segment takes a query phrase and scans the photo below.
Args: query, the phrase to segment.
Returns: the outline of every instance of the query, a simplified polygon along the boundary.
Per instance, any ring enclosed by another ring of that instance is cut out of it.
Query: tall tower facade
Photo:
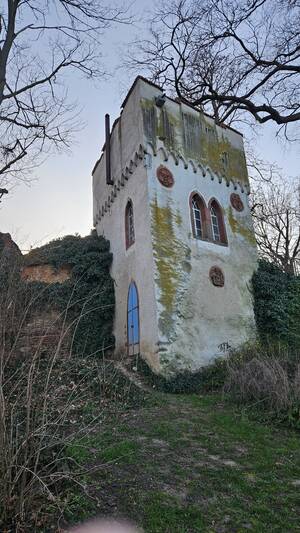
[[[93,199],[94,225],[98,233],[110,240],[113,255],[112,274],[115,281],[116,305],[114,329],[117,354],[140,354],[155,372],[167,376],[185,370],[194,371],[209,364],[219,355],[242,344],[256,334],[250,284],[258,260],[248,200],[249,187],[242,135],[229,127],[215,125],[212,118],[179,101],[166,97],[160,88],[138,76],[123,103],[120,116],[114,123],[100,157],[93,170]]]

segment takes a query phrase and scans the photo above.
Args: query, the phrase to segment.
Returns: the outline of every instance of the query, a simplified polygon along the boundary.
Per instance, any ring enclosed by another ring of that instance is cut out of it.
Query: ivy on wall
[[[66,236],[60,239],[56,239],[41,247],[33,250],[24,257],[25,266],[50,265],[55,269],[67,266],[71,268],[71,277],[62,283],[29,282],[31,293],[36,295],[35,308],[41,311],[52,310],[59,311],[66,319],[66,323],[70,325],[72,336],[72,352],[79,355],[89,355],[114,346],[114,338],[112,333],[114,312],[114,285],[109,270],[112,260],[112,255],[109,250],[110,246],[109,242],[102,237],[98,237],[94,230],[91,235],[84,237],[76,236]]]
[[[254,301],[254,309],[258,331],[261,340],[269,343],[278,341],[293,348],[300,348],[300,277],[291,275],[284,272],[274,265],[266,261],[260,260],[258,269],[255,273],[252,281]]]

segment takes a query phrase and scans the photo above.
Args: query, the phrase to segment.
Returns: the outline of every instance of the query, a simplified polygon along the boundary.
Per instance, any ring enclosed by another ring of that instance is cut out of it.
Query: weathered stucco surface
[[[141,163],[130,177],[120,195],[116,198],[109,211],[97,226],[97,232],[104,235],[110,240],[113,259],[111,274],[115,282],[115,293],[116,301],[114,331],[116,339],[116,352],[122,357],[126,356],[127,348],[127,300],[129,285],[133,279],[138,289],[139,299],[141,353],[157,371],[159,366],[158,355],[158,333],[153,274],[153,259],[150,229],[150,220],[148,206],[148,186],[145,167]],[[126,250],[124,221],[126,204],[128,199],[132,199],[135,225],[135,243]]]
[[[247,194],[239,191],[245,207],[244,211],[240,213],[231,208],[229,195],[236,190],[232,184],[219,183],[218,179],[201,175],[185,168],[180,162],[178,166],[170,159],[165,163],[175,176],[175,185],[170,189],[164,188],[156,178],[156,169],[162,162],[159,151],[158,156],[152,158],[152,168],[150,174],[150,198],[153,251],[155,262],[156,297],[158,308],[159,339],[161,372],[168,373],[186,368],[194,370],[211,362],[216,355],[224,353],[229,347],[237,347],[255,334],[255,328],[251,294],[249,288],[257,257]],[[224,218],[228,242],[228,246],[195,239],[192,234],[190,215],[189,198],[192,191],[199,191],[207,205],[211,198],[215,198],[223,207]],[[225,277],[224,287],[215,287],[211,282],[209,276],[210,267],[217,265],[221,268]]]
[[[94,170],[93,179],[94,222],[98,235],[104,235],[110,242],[113,255],[113,262],[110,273],[115,281],[115,296],[116,300],[114,326],[114,333],[116,340],[116,353],[121,357],[126,357],[127,351],[127,301],[129,285],[133,279],[137,287],[139,298],[140,328],[140,347],[142,355],[155,370],[159,371],[158,346],[158,331],[153,272],[154,268],[150,226],[149,193],[144,154],[140,149],[143,139],[143,124],[139,105],[140,99],[140,87],[138,84],[132,92],[111,135],[111,147],[112,175],[114,179],[114,186],[106,185],[105,164],[105,153]],[[125,233],[125,210],[128,199],[132,200],[134,217],[135,235],[135,243],[126,250]]]
[[[152,145],[154,152],[161,146],[167,150],[183,157],[186,162],[190,159],[201,164],[204,168],[209,167],[211,171],[219,176],[223,176],[225,180],[231,180],[240,183],[245,186],[249,186],[242,136],[230,128],[217,126],[211,118],[184,104],[168,99],[162,108],[156,107],[154,99],[158,92],[153,86],[149,85],[144,88],[141,101],[144,129],[144,140]],[[226,164],[224,160],[224,152],[226,155]]]
[[[185,105],[167,98],[161,110],[155,104],[155,97],[161,94],[161,90],[139,78],[128,95],[120,118],[113,129],[111,137],[113,187],[105,183],[105,153],[93,171],[94,221],[98,234],[104,234],[110,241],[114,256],[112,272],[116,285],[116,308],[115,323],[116,351],[121,354],[126,352],[127,328],[127,295],[130,281],[135,280],[139,294],[141,354],[155,371],[166,375],[185,369],[195,370],[207,364],[230,347],[236,347],[254,335],[254,318],[249,284],[256,265],[256,248],[247,196],[248,182],[242,136],[231,129],[216,126],[212,119]],[[222,206],[228,242],[228,246],[195,239],[192,234],[189,201],[192,191],[199,191],[207,204],[212,197]],[[136,236],[134,245],[127,250],[125,244],[124,216],[126,204],[130,197],[133,203]],[[156,172],[159,165],[165,165],[173,174],[175,182],[172,188],[164,187],[157,178]],[[221,267],[225,277],[224,287],[216,287],[210,282],[209,273],[212,266]],[[230,195],[234,192],[239,194],[245,207],[241,213],[231,207]]]

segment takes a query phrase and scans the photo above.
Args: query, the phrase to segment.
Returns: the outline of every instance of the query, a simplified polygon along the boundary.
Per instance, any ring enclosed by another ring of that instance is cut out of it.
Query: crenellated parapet
[[[218,182],[220,185],[228,187],[232,185],[234,190],[238,190],[242,193],[250,194],[250,190],[249,185],[242,182],[237,178],[229,178],[225,175],[219,172],[215,172],[209,167],[196,160],[190,158],[186,158],[181,154],[172,149],[168,150],[165,146],[161,145],[156,150],[151,142],[147,142],[144,146],[141,143],[134,152],[131,158],[121,171],[120,178],[116,179],[114,185],[110,186],[105,197],[101,197],[102,201],[98,200],[97,209],[94,215],[93,223],[95,227],[100,220],[108,213],[117,196],[122,193],[126,188],[126,184],[133,174],[135,169],[143,162],[147,166],[146,157],[149,156],[154,159],[153,165],[157,159],[166,163],[170,160],[173,160],[174,164],[183,170],[192,170],[193,173],[200,174],[203,178]],[[184,171],[181,178],[184,179]]]

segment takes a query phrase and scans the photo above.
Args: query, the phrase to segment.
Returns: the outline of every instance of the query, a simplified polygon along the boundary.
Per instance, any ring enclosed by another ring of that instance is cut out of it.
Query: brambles
[[[43,508],[48,507],[61,507],[59,496],[61,485],[74,482],[80,485],[84,470],[67,456],[66,449],[73,441],[90,433],[103,418],[106,408],[105,399],[109,397],[111,404],[121,399],[115,393],[114,381],[117,375],[104,369],[106,365],[103,356],[108,342],[112,342],[112,321],[114,302],[113,284],[108,272],[111,259],[108,242],[93,235],[85,238],[69,237],[56,241],[38,251],[40,263],[47,262],[58,267],[60,262],[71,262],[72,276],[65,282],[52,284],[32,282],[24,282],[20,274],[22,267],[22,257],[16,257],[3,250],[0,256],[0,434],[0,473],[1,477],[0,498],[0,524],[16,530],[25,521],[40,529],[43,523]],[[123,387],[121,400],[123,404],[129,388]],[[26,259],[27,264],[34,260],[32,252]],[[86,405],[92,405],[93,409],[85,410]],[[95,335],[97,325],[99,329]]]

